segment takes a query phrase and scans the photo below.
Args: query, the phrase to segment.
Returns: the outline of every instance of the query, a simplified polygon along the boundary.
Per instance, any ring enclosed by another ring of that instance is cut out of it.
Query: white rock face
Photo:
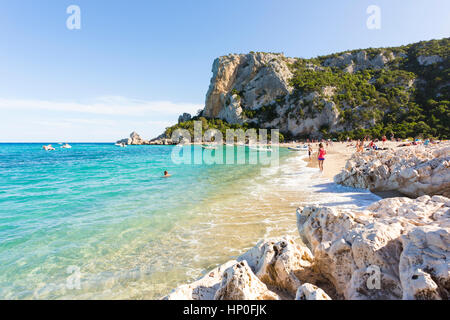
[[[425,66],[431,65],[433,64],[442,62],[443,60],[444,59],[437,55],[432,55],[430,56],[419,56],[417,59],[420,65]]]
[[[309,117],[309,116],[304,119],[300,120],[294,117],[288,117],[287,124],[287,128],[281,124],[278,126],[284,131],[290,131],[293,135],[297,135],[314,132],[318,132],[323,125],[327,125],[330,127],[330,131],[333,132],[338,131],[340,127],[338,126],[339,118],[339,112],[334,102],[321,99],[320,101],[324,106],[320,113],[318,113],[313,117]],[[327,94],[331,94],[328,91]]]
[[[338,67],[342,69],[346,72],[351,73],[361,70],[369,69],[379,69],[384,68],[386,64],[395,59],[395,57],[392,52],[386,52],[380,53],[371,59],[368,58],[366,51],[362,50],[355,53],[348,52],[336,57],[329,58],[324,62],[323,66],[334,67]]]
[[[240,103],[240,97],[236,95],[232,95],[230,98],[230,102],[226,106],[221,109],[218,115],[218,118],[222,119],[228,122],[229,123],[235,123],[242,124],[243,120],[241,116],[242,112],[242,109]]]
[[[402,238],[403,250],[400,259],[399,267],[400,273],[400,278],[403,289],[403,299],[450,299],[449,266],[450,253],[449,251],[450,235],[448,229],[443,229],[437,226],[418,226]]]
[[[244,92],[241,99],[245,100],[246,106],[251,109],[257,108],[272,101],[278,96],[288,94],[292,89],[289,84],[289,79],[293,76],[287,65],[288,59],[281,54],[259,53],[250,53],[245,55],[238,55],[232,54],[220,57],[214,61],[212,70],[213,74],[206,98],[206,102],[204,112],[204,116],[212,118],[218,118],[221,111],[231,104],[234,104],[230,110],[237,109],[242,100],[236,101],[230,101],[233,89],[238,92]],[[240,117],[240,113],[235,115],[228,115],[231,119]]]
[[[250,268],[247,262],[244,260],[237,263],[225,270],[221,284],[214,297],[215,300],[280,300],[277,294],[269,290],[265,284],[259,280]]]
[[[290,236],[283,239],[270,239],[261,241],[254,247],[237,259],[239,261],[247,261],[259,279],[268,285],[279,290],[285,291],[294,296],[302,280],[308,279],[312,281],[314,277],[312,270],[313,257],[309,249],[296,244]]]
[[[443,195],[450,198],[450,143],[443,143],[436,146],[415,146],[398,148],[384,151],[370,151],[359,154],[355,153],[347,163],[343,171],[334,177],[334,182],[344,185],[359,188],[369,189],[373,191],[382,191],[397,190],[408,196],[416,197],[424,195]]]
[[[448,267],[450,242],[450,199],[440,196],[424,196],[415,200],[404,198],[384,199],[368,207],[366,211],[358,212],[345,211],[327,207],[313,206],[300,208],[297,213],[297,221],[299,232],[303,240],[310,248],[314,256],[314,269],[333,283],[336,291],[346,299],[445,299],[449,298],[450,276]]]
[[[206,98],[206,103],[203,115],[210,118],[219,118],[233,124],[240,124],[253,119],[248,119],[244,114],[243,109],[257,110],[264,106],[273,104],[275,100],[281,96],[289,96],[293,89],[290,84],[290,80],[293,76],[287,63],[294,63],[295,59],[285,57],[281,54],[261,53],[251,53],[246,55],[228,55],[216,59],[213,65],[213,74]],[[335,93],[335,87],[327,86],[320,92],[310,92],[304,97],[304,101],[324,105],[321,110],[300,121],[297,117],[289,117],[290,110],[304,107],[293,104],[287,99],[278,106],[276,112],[278,113],[273,122],[265,122],[260,124],[261,128],[276,127],[285,132],[289,131],[294,135],[314,132],[318,132],[323,125],[328,125],[333,132],[340,129],[338,122],[339,118],[339,112],[331,98]],[[306,67],[312,70],[319,70],[323,67],[310,64]]]
[[[331,300],[331,298],[321,289],[314,285],[307,283],[305,283],[298,288],[296,295],[295,300]]]
[[[236,260],[232,260],[214,269],[209,272],[203,277],[196,281],[190,284],[181,285],[162,299],[167,300],[214,300],[215,295],[221,284],[223,279],[223,275],[225,271],[230,267],[234,266],[237,262]]]

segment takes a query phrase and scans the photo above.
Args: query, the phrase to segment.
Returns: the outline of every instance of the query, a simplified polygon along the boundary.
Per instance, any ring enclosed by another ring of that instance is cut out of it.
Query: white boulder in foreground
[[[361,212],[353,212],[318,206],[311,206],[299,209],[297,213],[297,221],[300,234],[314,255],[314,265],[316,270],[333,284],[338,295],[345,299],[448,299],[450,291],[449,261],[450,257],[450,199],[440,196],[423,196],[417,199],[401,198],[385,199],[373,204]]]
[[[450,144],[446,143],[442,143],[439,145],[399,147],[389,150],[370,151],[362,153],[356,153],[348,160],[344,169],[334,179],[336,183],[357,188],[368,189],[372,191],[390,191],[395,190],[412,197],[418,197],[424,195],[442,195],[450,198]]]
[[[224,271],[222,282],[220,287],[215,294],[215,300],[277,300],[279,299],[278,295],[268,289],[266,285],[258,279],[256,275],[252,271],[245,260],[235,264]]]
[[[309,283],[305,283],[299,287],[297,291],[295,300],[331,300],[331,298],[321,289],[316,286]]]
[[[235,300],[286,299],[309,300],[351,299],[450,299],[450,276],[449,271],[450,249],[450,199],[442,196],[423,196],[417,199],[401,198],[383,199],[371,205],[364,211],[350,211],[318,206],[309,206],[297,209],[297,224],[300,235],[305,245],[300,245],[290,237],[277,238],[260,241],[257,245],[236,259],[232,260],[213,270],[197,281],[177,288],[164,298],[172,300],[202,300],[225,299]]]
[[[312,269],[313,257],[309,249],[299,245],[290,237],[283,237],[264,240],[260,241],[257,245],[235,260],[230,261],[210,272],[200,279],[188,285],[183,285],[177,288],[164,298],[170,300],[192,300],[232,299],[243,300],[274,299],[294,299],[298,288],[302,285],[301,279],[317,279]]]
[[[241,261],[247,261],[254,271],[258,278],[268,285],[280,291],[285,292],[289,295],[295,296],[298,287],[302,284],[302,280],[312,279],[314,276],[312,269],[313,257],[309,249],[303,246],[296,244],[292,238],[288,237],[282,239],[269,239],[265,241],[261,241],[254,247],[237,259]]]
[[[168,295],[163,298],[165,300],[214,300],[215,295],[220,286],[222,282],[224,270],[225,271],[237,263],[235,260],[231,260],[207,273],[204,277],[190,284],[186,284],[180,286],[174,290]]]

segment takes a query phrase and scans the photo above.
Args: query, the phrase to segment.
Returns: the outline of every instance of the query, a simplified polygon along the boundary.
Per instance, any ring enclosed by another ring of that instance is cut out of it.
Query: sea
[[[318,169],[306,167],[304,151],[293,152],[285,148],[270,152],[241,146],[221,146],[216,149],[205,149],[200,146],[130,146],[122,148],[110,143],[72,143],[70,149],[61,148],[61,144],[54,143],[55,151],[46,151],[38,143],[1,143],[0,148],[0,299],[159,299],[179,285],[190,282],[202,276],[209,270],[243,253],[264,238],[288,235],[298,239],[296,224],[296,208],[313,204],[334,206],[346,209],[361,209],[380,198],[370,192],[337,185],[322,177]],[[251,161],[255,153],[266,156],[276,154],[277,161]],[[236,161],[218,161],[227,154]],[[163,171],[168,171],[171,176],[164,179]],[[244,156],[247,161],[237,161]]]

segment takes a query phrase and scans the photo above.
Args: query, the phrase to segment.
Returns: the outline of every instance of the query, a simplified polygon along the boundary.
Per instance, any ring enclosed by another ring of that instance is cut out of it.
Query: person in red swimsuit
[[[321,142],[319,145],[318,158],[319,168],[322,173],[323,171],[323,164],[325,159],[326,151],[323,147],[323,145]]]

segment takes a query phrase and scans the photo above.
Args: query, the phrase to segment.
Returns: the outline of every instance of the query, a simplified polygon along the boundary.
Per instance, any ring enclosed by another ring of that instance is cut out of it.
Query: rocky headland
[[[129,138],[122,139],[117,141],[116,144],[131,145],[171,145],[175,144],[172,140],[165,137],[166,136],[161,136],[151,140],[146,140],[141,138],[140,135],[135,132],[132,132]]]
[[[243,54],[230,54],[219,57],[213,62],[210,84],[206,94],[204,109],[194,116],[183,114],[175,125],[165,129],[164,138],[170,138],[175,129],[186,129],[193,133],[193,120],[203,121],[203,131],[211,128],[218,129],[223,132],[230,128],[279,129],[285,141],[313,139],[362,139],[365,135],[379,138],[393,134],[403,139],[420,135],[444,139],[450,138],[449,100],[450,86],[448,78],[450,38],[438,40],[424,41],[404,46],[385,48],[372,48],[347,51],[309,59],[286,56],[282,53],[254,52]]]
[[[405,138],[421,132],[437,136],[448,132],[448,116],[443,115],[440,108],[448,109],[448,92],[449,84],[445,72],[448,66],[449,39],[421,42],[399,47],[347,51],[311,59],[287,57],[280,53],[251,52],[247,54],[231,54],[217,58],[213,64],[211,81],[206,96],[205,107],[201,115],[208,119],[218,118],[230,124],[248,124],[263,128],[278,128],[284,136],[295,138],[308,137],[319,138],[329,136],[361,135],[361,130],[367,130],[366,134],[379,134],[379,128],[385,128],[389,132],[401,133]]]
[[[178,123],[168,128],[157,138],[141,144],[162,144],[171,137],[176,128],[187,129],[193,136],[193,120],[202,121],[202,131],[213,128],[224,132],[228,129],[249,128],[278,129],[286,141],[312,139],[360,139],[366,136],[378,137],[394,134],[401,139],[421,135],[444,139],[450,138],[449,123],[449,83],[448,78],[450,37],[439,40],[424,41],[398,47],[357,49],[308,59],[295,57],[286,57],[283,53],[251,52],[244,54],[230,54],[219,57],[213,62],[211,79],[206,95],[204,108],[195,116],[185,113],[178,118]]]

